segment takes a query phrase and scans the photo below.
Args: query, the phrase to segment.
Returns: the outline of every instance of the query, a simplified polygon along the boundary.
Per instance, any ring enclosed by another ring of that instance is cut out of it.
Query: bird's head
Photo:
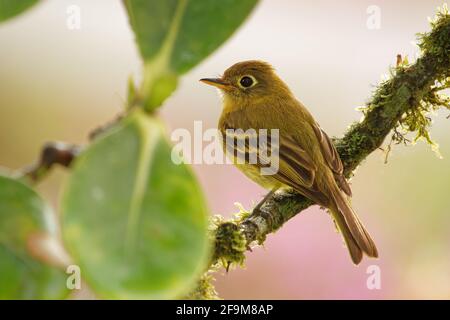
[[[272,66],[266,62],[255,60],[250,60],[237,63],[233,65],[225,71],[222,77],[216,78],[204,78],[199,81],[219,88],[226,98],[230,98],[234,103],[243,103],[256,100],[283,95],[290,95],[290,91],[280,78],[276,74]]]

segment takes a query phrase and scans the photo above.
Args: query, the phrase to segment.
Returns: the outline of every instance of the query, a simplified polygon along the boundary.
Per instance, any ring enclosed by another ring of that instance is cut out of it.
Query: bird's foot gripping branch
[[[446,6],[439,10],[435,19],[431,21],[431,32],[418,34],[418,44],[421,54],[415,62],[410,63],[405,59],[390,70],[390,77],[379,85],[363,109],[364,118],[359,122],[352,124],[343,137],[334,141],[343,163],[345,176],[349,178],[360,163],[372,152],[378,149],[391,132],[391,143],[406,143],[410,142],[405,136],[409,133],[415,133],[415,140],[422,138],[436,150],[437,146],[431,139],[428,130],[431,123],[430,113],[441,108],[450,109],[450,99],[442,91],[450,87],[450,15]],[[312,201],[294,192],[274,193],[252,212],[242,210],[233,220],[216,219],[213,233],[215,246],[212,262],[212,271],[222,264],[227,270],[231,264],[242,265],[245,259],[245,252],[255,243],[262,244],[268,234],[275,232],[287,221],[302,211],[314,204]],[[211,284],[203,279],[196,291],[192,294],[192,298],[207,298],[211,296]],[[202,296],[200,292],[209,292],[208,297]]]

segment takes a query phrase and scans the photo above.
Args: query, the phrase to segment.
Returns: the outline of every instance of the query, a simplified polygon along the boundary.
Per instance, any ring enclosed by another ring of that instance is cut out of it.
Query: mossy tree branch
[[[439,11],[435,20],[431,22],[432,28],[430,32],[419,35],[419,47],[422,55],[413,63],[409,64],[406,59],[398,61],[397,66],[391,69],[391,77],[379,85],[370,100],[362,110],[364,115],[363,120],[352,125],[342,138],[334,141],[344,165],[346,177],[350,177],[359,164],[370,154],[379,148],[390,132],[394,131],[392,142],[408,142],[404,136],[407,132],[416,132],[416,139],[423,138],[435,147],[428,134],[428,128],[430,124],[428,113],[441,107],[450,108],[449,99],[438,92],[449,87],[450,81],[450,16],[446,7]],[[220,262],[227,268],[231,263],[242,264],[245,257],[244,253],[255,240],[260,244],[265,240],[266,236],[280,228],[283,224],[303,210],[314,204],[312,201],[292,191],[285,193],[277,193],[269,197],[262,205],[259,210],[248,213],[243,212],[236,218],[230,221],[220,221],[215,223],[217,227],[214,232],[215,249],[212,261],[213,266]]]

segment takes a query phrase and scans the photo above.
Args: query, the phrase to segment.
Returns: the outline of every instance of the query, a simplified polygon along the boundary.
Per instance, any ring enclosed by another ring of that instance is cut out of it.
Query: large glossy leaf
[[[207,264],[207,211],[201,191],[191,171],[185,165],[175,165],[171,160],[171,150],[159,121],[147,115],[141,110],[136,110],[108,133],[94,142],[76,161],[63,197],[62,208],[63,237],[67,248],[81,269],[81,273],[92,288],[100,297],[116,299],[121,298],[143,299],[162,298],[173,298],[185,293]]]
[[[124,0],[142,57],[145,64],[145,71],[142,92],[147,107],[151,109],[160,105],[176,88],[178,76],[188,71],[220,46],[242,23],[257,3],[257,0],[140,0]]]
[[[0,22],[2,22],[15,16],[18,15],[32,6],[38,2],[38,0],[0,0]]]
[[[53,299],[64,298],[68,292],[66,288],[66,275],[63,271],[47,265],[35,259],[38,242],[55,235],[55,224],[52,213],[42,200],[31,188],[20,182],[0,175],[0,299]]]

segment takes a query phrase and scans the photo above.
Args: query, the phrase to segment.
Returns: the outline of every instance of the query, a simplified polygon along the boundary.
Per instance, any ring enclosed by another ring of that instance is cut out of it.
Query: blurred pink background
[[[378,261],[365,259],[359,267],[353,266],[328,214],[314,207],[292,219],[275,234],[268,236],[265,246],[248,254],[246,268],[218,274],[216,284],[220,296],[226,299],[335,299],[339,298],[368,299],[450,298],[450,198],[448,192],[450,181],[450,142],[448,112],[439,112],[433,119],[432,137],[440,143],[443,159],[438,159],[424,142],[420,142],[413,147],[395,146],[386,165],[382,151],[374,152],[358,170],[352,182],[354,207],[377,242],[380,254]],[[215,127],[220,113],[220,102],[216,91],[199,83],[200,78],[218,75],[235,62],[248,59],[261,59],[270,62],[299,98],[309,108],[323,128],[332,136],[340,136],[351,123],[360,119],[361,113],[355,110],[369,98],[374,87],[393,64],[398,52],[414,60],[417,49],[414,45],[415,33],[430,30],[427,20],[443,2],[434,0],[410,0],[384,1],[376,0],[312,1],[267,0],[261,2],[248,20],[226,44],[181,80],[179,88],[162,109],[162,115],[168,122],[168,131],[178,128],[192,129],[194,120],[202,120],[204,129]],[[56,140],[85,144],[87,135],[92,129],[112,119],[122,110],[126,97],[126,84],[129,76],[140,79],[140,60],[121,1],[48,0],[20,17],[0,25],[0,166],[19,168],[34,161],[43,143]],[[231,165],[195,165],[195,169],[205,191],[212,213],[228,217],[237,210],[233,203],[238,202],[249,208],[266,193]],[[38,188],[57,208],[60,187],[67,175],[59,168]],[[67,9],[71,4],[81,7],[81,30],[69,30],[66,25]],[[381,290],[368,290],[366,268],[375,264],[381,269]],[[365,24],[369,16],[366,10],[373,4],[381,9],[381,29],[369,30]]]

